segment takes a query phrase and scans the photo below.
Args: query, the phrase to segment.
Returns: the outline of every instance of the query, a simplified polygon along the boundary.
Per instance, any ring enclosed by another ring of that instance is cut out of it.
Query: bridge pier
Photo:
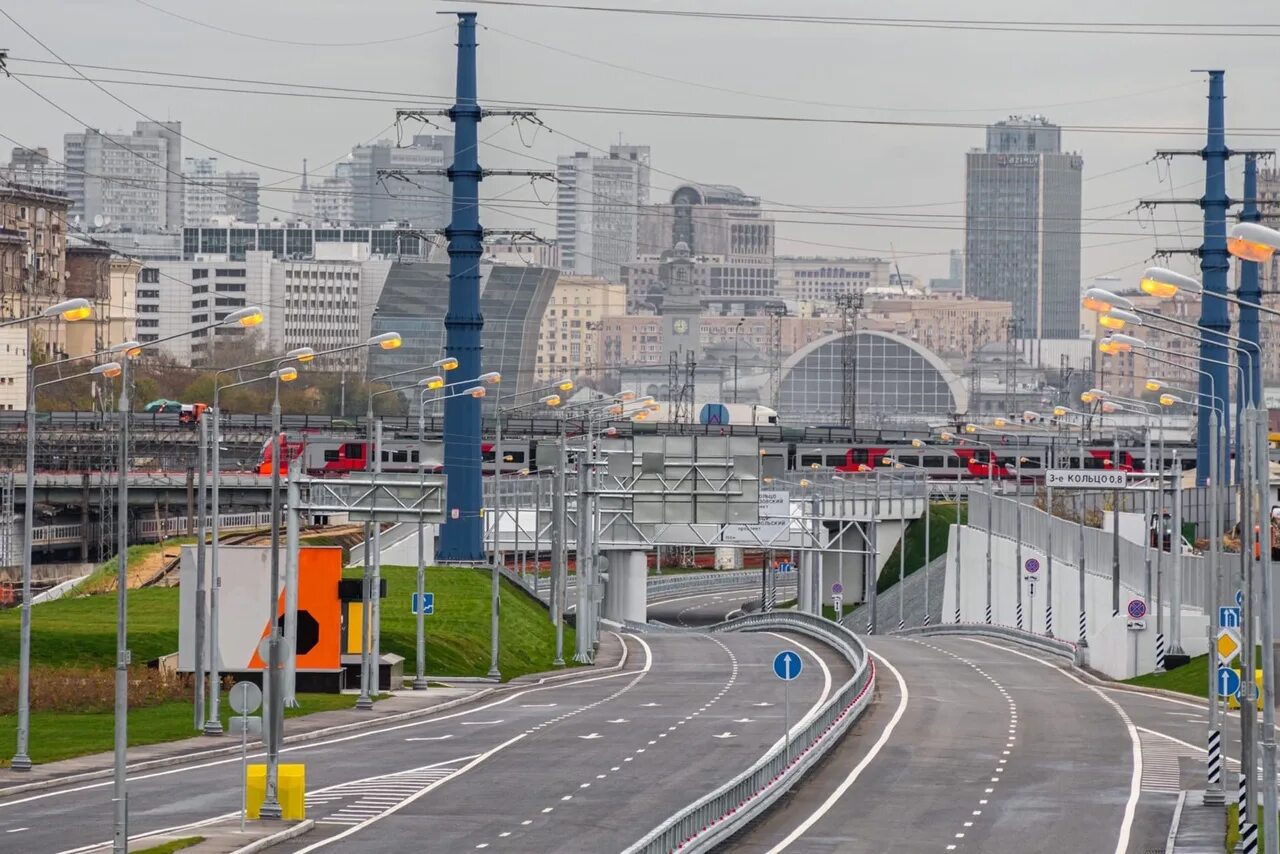
[[[605,619],[621,622],[629,620],[644,623],[647,618],[647,569],[646,552],[638,550],[606,550],[604,554],[608,561],[609,580],[606,586],[603,615]]]

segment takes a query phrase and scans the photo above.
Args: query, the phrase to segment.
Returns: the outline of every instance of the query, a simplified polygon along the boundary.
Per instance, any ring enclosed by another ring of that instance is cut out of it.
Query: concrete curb
[[[489,696],[500,689],[495,687],[488,687],[468,696],[457,698],[424,709],[412,710],[374,719],[343,724],[285,737],[283,745],[299,744],[332,736],[351,733],[430,716]],[[112,767],[56,777],[46,780],[0,788],[0,799],[33,792],[37,792],[72,784],[88,782],[109,778],[114,774]],[[130,774],[182,764],[189,761],[234,755],[240,752],[239,744],[222,748],[190,751],[163,758],[130,764],[126,767]],[[605,668],[579,667],[564,671],[543,671],[547,675],[533,674],[517,678],[532,680],[528,682],[514,681],[505,684],[519,688],[552,682],[590,673],[610,673],[622,668],[628,659],[625,655],[618,663]]]
[[[232,854],[255,854],[280,843],[297,837],[311,831],[315,825],[314,820],[307,819],[301,822],[269,836],[265,837],[236,850]]]

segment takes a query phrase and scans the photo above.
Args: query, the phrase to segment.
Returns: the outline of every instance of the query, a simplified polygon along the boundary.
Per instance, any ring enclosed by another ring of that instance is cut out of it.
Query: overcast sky
[[[1200,196],[1204,168],[1198,159],[1180,158],[1168,167],[1144,164],[1157,148],[1199,148],[1202,135],[1086,133],[1069,126],[1204,127],[1206,78],[1189,68],[1227,69],[1227,127],[1280,130],[1280,6],[1248,3],[1252,23],[1274,27],[1270,37],[1179,36],[1034,33],[770,23],[384,0],[356,4],[334,0],[228,0],[201,4],[146,0],[214,27],[307,45],[280,44],[217,31],[170,17],[135,0],[16,0],[2,8],[68,62],[153,71],[448,96],[454,87],[453,20],[436,12],[472,8],[480,15],[480,99],[689,111],[921,122],[990,122],[1015,113],[1039,113],[1064,126],[1064,147],[1084,155],[1083,276],[1136,274],[1156,245],[1181,245],[1178,228],[1193,236],[1199,229],[1199,209],[1162,207],[1144,221],[1128,211],[1139,197]],[[774,207],[863,208],[858,219],[794,211],[779,213],[777,233],[779,254],[889,256],[891,242],[905,273],[945,276],[947,250],[963,247],[964,151],[984,142],[981,128],[878,126],[584,114],[543,109],[539,113],[550,129],[602,148],[621,139],[652,146],[654,197],[659,201],[682,179],[737,185]],[[223,168],[253,169],[268,183],[293,188],[304,156],[315,168],[391,126],[394,107],[412,100],[382,94],[363,101],[208,92],[104,83],[104,87],[145,114],[182,121],[188,157],[210,146],[253,163],[219,155]],[[1211,21],[1211,4],[1181,0],[1125,4],[1085,0],[1068,4],[927,0],[888,3],[831,0],[598,0],[593,5],[795,14],[1033,21],[1192,23]],[[61,158],[63,135],[77,123],[11,80],[0,82],[0,133]],[[557,133],[523,134],[496,117],[482,125],[482,164],[491,168],[547,168],[543,161],[585,147]],[[87,83],[24,76],[21,80],[85,122],[105,130],[129,130],[140,115]],[[553,236],[552,187],[496,177],[485,182],[483,196],[504,196],[483,217],[490,226],[531,227]],[[1,18],[15,73],[71,75],[66,68],[19,61],[54,57]],[[289,193],[265,190],[263,219],[292,206]],[[1227,140],[1236,148],[1275,146],[1272,135],[1233,134]],[[85,69],[91,78],[163,81],[167,78]],[[248,88],[263,86],[170,78],[167,82]],[[1229,185],[1238,197],[1241,162],[1233,161]]]

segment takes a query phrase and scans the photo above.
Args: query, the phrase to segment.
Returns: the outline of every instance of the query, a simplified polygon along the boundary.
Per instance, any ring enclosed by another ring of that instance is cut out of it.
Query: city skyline
[[[876,97],[849,97],[844,83],[891,59],[888,46],[862,32],[789,25],[784,42],[765,43],[760,25],[744,24],[735,32],[737,51],[711,49],[718,61],[707,67],[680,49],[706,36],[711,23],[596,16],[589,48],[564,37],[567,12],[491,7],[480,10],[480,20],[491,28],[481,46],[481,101],[605,104],[686,111],[707,110],[708,86],[731,90],[714,96],[716,112],[884,120],[885,126],[759,122],[544,112],[540,118],[558,134],[507,129],[484,146],[483,162],[492,167],[541,168],[581,147],[574,138],[606,151],[621,135],[661,151],[652,180],[655,199],[674,188],[678,178],[747,183],[766,201],[834,211],[841,205],[861,208],[805,217],[792,210],[779,234],[779,253],[799,255],[888,255],[891,242],[904,265],[922,278],[946,276],[948,251],[963,244],[963,165],[956,154],[981,144],[981,127],[1014,112],[1049,112],[1064,128],[1133,126],[1134,133],[1082,132],[1077,148],[1086,156],[1082,280],[1116,270],[1137,272],[1150,251],[1151,237],[1127,211],[1138,196],[1168,192],[1170,181],[1145,164],[1154,148],[1196,145],[1194,136],[1136,129],[1166,127],[1197,129],[1204,121],[1199,76],[1143,62],[1139,52],[1113,51],[1068,77],[1048,70],[1074,57],[1085,36],[1051,35],[1035,41],[1004,33],[970,33],[985,48],[942,76],[936,70],[959,50],[945,31],[909,31],[911,45],[936,59],[917,68],[894,63],[895,73],[876,80]],[[214,33],[140,6],[123,10],[98,30],[33,8],[24,23],[70,61],[156,70],[182,65],[181,43],[198,64],[211,52],[235,48],[243,78],[324,83],[395,92],[450,95],[452,66],[433,59],[451,40],[448,28],[375,51],[344,47],[307,48]],[[183,118],[186,155],[210,156],[202,142],[254,163],[220,159],[223,169],[260,171],[264,219],[273,207],[288,210],[305,156],[314,174],[353,147],[386,134],[388,103],[331,100],[319,111],[311,99],[101,84],[155,118]],[[1252,40],[1198,37],[1195,65],[1228,67],[1229,126],[1267,128],[1265,100],[1240,97],[1259,84],[1249,72],[1265,55]],[[140,118],[85,82],[19,78],[88,123],[109,131]],[[19,86],[14,89],[25,127],[9,131],[19,143],[58,150],[57,141],[75,123]],[[531,192],[521,190],[487,207],[484,219],[494,227],[536,227],[550,237],[554,217]],[[302,42],[340,41],[325,24],[332,8],[320,3],[306,20],[259,8],[252,16]],[[144,65],[117,47],[160,23],[171,26],[172,42],[157,44]],[[21,61],[51,58],[24,38],[10,46],[12,71],[42,73],[50,69]],[[548,50],[520,38],[683,81],[678,83],[632,74]],[[660,41],[674,49],[666,67],[653,70],[643,45]],[[1178,245],[1177,222],[1157,213],[1156,233]],[[801,58],[817,54],[838,65],[816,78]],[[773,52],[768,72],[745,56],[753,46]],[[519,179],[493,179],[484,194],[508,193]],[[1173,185],[1194,183],[1193,169],[1174,167]],[[942,10],[944,3],[915,3],[911,9],[922,16]],[[1192,14],[1189,2],[1170,3],[1167,16]],[[851,102],[883,109],[859,111],[831,105]],[[989,3],[983,9],[994,17],[1011,4]],[[1233,133],[1235,145],[1266,140]],[[1158,44],[1186,45],[1180,38],[1153,37]],[[423,16],[421,31],[438,28],[437,20]],[[368,41],[401,36],[368,31]],[[1022,70],[1017,76],[1000,73],[1012,63]],[[797,140],[805,145],[804,157],[793,157]],[[404,44],[431,48],[410,54]],[[133,74],[113,79],[158,80]],[[341,59],[342,76],[330,70]]]

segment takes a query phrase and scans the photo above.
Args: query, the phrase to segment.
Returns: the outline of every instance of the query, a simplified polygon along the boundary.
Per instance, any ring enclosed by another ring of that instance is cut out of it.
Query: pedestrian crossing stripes
[[[1201,753],[1190,746],[1139,730],[1142,753],[1142,769],[1141,788],[1144,792],[1176,794],[1181,791],[1181,778],[1180,761],[1182,757],[1189,757],[1199,762]]]
[[[353,826],[381,814],[424,789],[453,775],[459,769],[450,767],[429,767],[351,782],[311,793],[306,796],[307,814],[320,824]]]

